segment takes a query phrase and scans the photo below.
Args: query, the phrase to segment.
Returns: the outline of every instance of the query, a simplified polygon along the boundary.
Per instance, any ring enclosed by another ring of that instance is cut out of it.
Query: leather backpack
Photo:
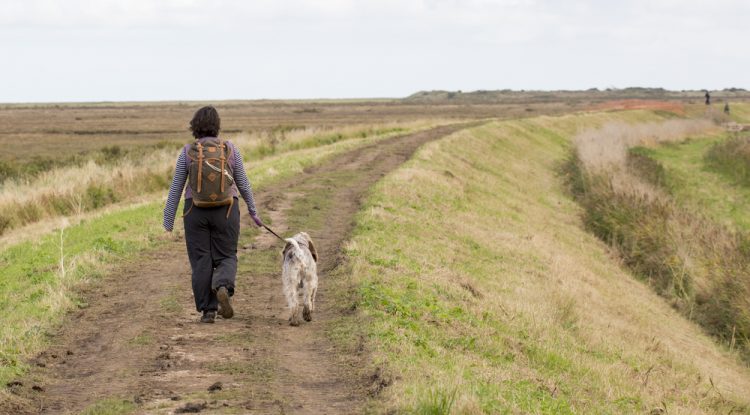
[[[229,163],[233,156],[232,147],[218,138],[210,138],[198,140],[188,146],[186,153],[190,161],[188,165],[188,183],[192,194],[193,206],[201,208],[230,205],[230,210],[234,199],[233,187],[234,183],[233,172],[233,163]]]

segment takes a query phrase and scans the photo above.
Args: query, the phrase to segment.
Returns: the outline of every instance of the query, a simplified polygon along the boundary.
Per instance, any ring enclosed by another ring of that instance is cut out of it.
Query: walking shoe
[[[200,320],[201,323],[214,323],[215,319],[216,313],[215,311],[204,311],[202,316]]]
[[[216,293],[219,304],[219,315],[226,319],[229,319],[233,317],[233,309],[231,303],[231,299],[227,289],[224,285],[218,288]]]

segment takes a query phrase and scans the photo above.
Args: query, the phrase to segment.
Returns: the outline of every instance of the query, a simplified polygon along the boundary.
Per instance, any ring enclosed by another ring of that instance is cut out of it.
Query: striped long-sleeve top
[[[187,156],[184,147],[180,153],[176,163],[174,176],[170,188],[163,215],[163,226],[165,230],[172,231],[177,209],[188,177]],[[253,216],[257,215],[255,203],[251,185],[247,177],[241,154],[236,146],[232,146],[233,148],[234,163],[233,174],[234,180],[239,192],[247,205],[249,213]]]

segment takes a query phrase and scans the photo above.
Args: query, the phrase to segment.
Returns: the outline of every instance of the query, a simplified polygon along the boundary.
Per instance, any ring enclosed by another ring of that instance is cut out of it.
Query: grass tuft
[[[436,389],[432,389],[425,393],[424,397],[410,413],[417,415],[450,415],[456,401],[457,389],[454,388],[450,390]]]
[[[110,398],[109,399],[101,400],[91,405],[81,412],[81,415],[127,415],[135,412],[137,408],[135,404],[129,400]]]

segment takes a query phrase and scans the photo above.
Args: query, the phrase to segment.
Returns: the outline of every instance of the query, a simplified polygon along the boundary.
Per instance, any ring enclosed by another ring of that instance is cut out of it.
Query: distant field
[[[4,148],[0,161],[26,162],[34,158],[65,157],[110,146],[130,147],[152,145],[163,142],[172,144],[182,142],[189,138],[188,123],[195,110],[206,103],[200,102],[165,102],[167,103],[98,104],[0,105],[0,144]],[[374,101],[278,101],[221,101],[213,103],[220,112],[224,134],[230,135],[278,128],[287,129],[311,127],[332,127],[354,124],[394,122],[428,118],[482,118],[519,116],[528,113],[523,105],[502,103],[471,105],[447,103],[443,105],[403,103],[397,100]],[[567,110],[562,104],[538,104],[535,110],[544,112]]]
[[[355,124],[402,122],[417,119],[435,118],[448,119],[511,118],[564,113],[577,110],[629,108],[628,100],[638,100],[643,108],[655,108],[647,103],[656,100],[668,100],[671,106],[675,103],[700,104],[703,96],[697,91],[681,93],[642,89],[610,91],[480,91],[465,93],[444,91],[422,92],[404,99],[339,100],[174,102],[33,104],[0,104],[0,144],[5,149],[0,155],[0,162],[26,163],[34,159],[64,158],[113,146],[129,147],[182,143],[189,135],[187,128],[189,119],[198,107],[211,103],[219,109],[225,134],[251,133],[263,130],[321,127],[326,128]],[[723,97],[734,101],[750,99],[750,94],[743,92],[716,92],[715,100],[719,109]],[[620,106],[608,105],[608,101],[620,102]]]

